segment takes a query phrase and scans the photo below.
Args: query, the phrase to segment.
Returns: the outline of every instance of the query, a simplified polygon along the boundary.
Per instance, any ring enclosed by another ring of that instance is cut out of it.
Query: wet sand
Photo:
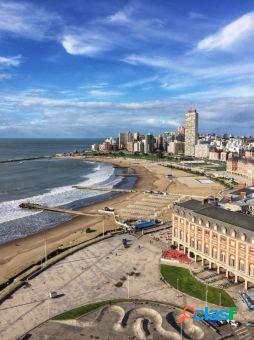
[[[36,234],[28,236],[24,238],[9,242],[0,246],[0,283],[13,276],[30,265],[39,261],[45,255],[45,239],[46,241],[47,254],[62,245],[69,245],[78,240],[87,240],[92,238],[101,233],[105,225],[105,231],[114,229],[117,227],[111,217],[106,217],[103,223],[104,217],[92,217],[82,216],[76,217],[69,221],[58,225],[52,228]],[[199,184],[193,176],[182,171],[176,170],[172,170],[148,161],[130,159],[99,158],[89,160],[108,162],[121,167],[128,167],[138,175],[134,188],[141,190],[155,190],[186,194],[199,195],[209,195],[218,193],[223,187],[217,183],[209,186]],[[111,199],[79,209],[85,212],[97,212],[97,210],[106,206],[111,206],[118,210],[144,197],[144,193],[123,193]],[[80,231],[86,226],[90,226],[96,232],[85,234]],[[171,182],[165,175],[169,171],[173,173],[175,179]]]

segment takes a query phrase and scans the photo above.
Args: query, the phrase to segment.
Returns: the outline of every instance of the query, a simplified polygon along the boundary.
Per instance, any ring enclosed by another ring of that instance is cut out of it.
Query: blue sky
[[[120,130],[137,130],[157,133],[175,129],[183,123],[184,112],[191,106],[196,106],[200,114],[200,130],[204,132],[231,133],[239,135],[254,135],[254,1],[244,0],[200,0],[124,1],[118,0],[106,1],[78,0],[0,1],[0,137],[104,137],[114,135]]]

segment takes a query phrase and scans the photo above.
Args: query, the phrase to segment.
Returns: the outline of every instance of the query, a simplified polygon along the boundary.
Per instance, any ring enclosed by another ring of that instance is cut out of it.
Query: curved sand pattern
[[[125,312],[124,308],[118,305],[113,305],[111,306],[106,306],[101,309],[94,321],[87,322],[83,322],[79,320],[74,320],[54,321],[56,322],[63,323],[70,326],[78,327],[82,328],[91,327],[91,326],[96,327],[96,323],[97,324],[102,321],[106,313],[113,313],[117,315],[117,320],[113,324],[113,328],[116,333],[121,333],[125,332],[128,325],[131,326],[133,332],[137,339],[142,340],[147,340],[152,339],[152,336],[147,334],[144,328],[144,321],[148,319],[150,324],[153,323],[153,327],[155,331],[159,334],[162,339],[181,340],[181,335],[175,331],[172,327],[172,330],[165,330],[162,325],[163,319],[160,313],[153,308],[145,307],[136,307]],[[193,319],[185,319],[183,323],[183,332],[191,338],[196,340],[200,340],[204,338],[204,333],[202,329],[193,323]],[[134,319],[131,324],[129,319],[132,315]]]

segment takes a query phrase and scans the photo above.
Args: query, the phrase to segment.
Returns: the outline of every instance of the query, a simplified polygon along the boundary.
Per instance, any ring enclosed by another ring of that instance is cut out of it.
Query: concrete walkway
[[[30,281],[31,287],[20,289],[0,306],[0,339],[14,339],[50,318],[58,314],[76,307],[97,301],[119,298],[138,298],[164,301],[185,306],[193,305],[197,308],[204,308],[204,302],[179,294],[172,288],[160,281],[159,262],[162,250],[155,244],[149,244],[131,236],[119,235],[81,250],[56,264]],[[122,246],[122,238],[132,239],[132,245],[126,249]],[[50,290],[64,295],[56,299],[48,299]],[[114,285],[120,281],[124,284],[119,288]],[[129,278],[124,281],[119,280],[124,277]]]

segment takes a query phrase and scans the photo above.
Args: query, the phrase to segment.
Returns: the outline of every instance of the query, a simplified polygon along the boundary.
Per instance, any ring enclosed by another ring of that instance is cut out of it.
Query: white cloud
[[[54,30],[56,30],[56,26],[60,23],[60,18],[56,15],[52,13],[47,12],[42,8],[35,5],[29,2],[22,1],[4,1],[0,0],[0,32],[8,34],[12,36],[31,38],[36,40],[40,40],[53,35],[55,36],[56,32],[51,32],[52,25],[54,24]]]
[[[125,24],[129,22],[129,19],[127,15],[124,11],[119,11],[115,13],[115,14],[108,16],[106,21],[110,22],[111,23]]]
[[[0,66],[9,67],[9,66],[13,66],[15,67],[20,65],[21,61],[21,56],[19,55],[17,56],[12,57],[0,56]]]
[[[99,53],[108,49],[111,44],[107,37],[97,32],[87,31],[89,32],[83,32],[80,30],[76,30],[78,31],[72,33],[68,33],[63,36],[61,40],[62,45],[66,51],[68,53],[72,55],[80,55],[93,56]]]
[[[189,14],[189,18],[193,20],[203,20],[207,18],[206,16],[200,13],[193,11],[192,10]]]
[[[11,74],[5,73],[0,73],[0,81],[11,79],[13,76]]]
[[[153,56],[149,57],[151,56],[134,55],[130,55],[122,59],[121,60],[121,61],[134,65],[143,65],[155,67],[164,68],[168,69],[174,67],[174,63],[170,60],[166,58]]]
[[[99,90],[93,89],[95,90],[90,90],[89,92],[91,96],[96,97],[100,97],[98,98],[105,97],[112,97],[121,96],[122,94],[122,93],[118,91],[104,90]]]
[[[251,39],[253,39],[254,35],[254,11],[246,14],[242,16],[236,20],[225,26],[216,33],[205,38],[198,43],[197,48],[199,50],[208,51],[217,49],[228,50],[232,49]],[[252,41],[249,42],[252,44]]]
[[[0,115],[3,126],[6,126],[5,135],[8,133],[13,135],[30,134],[33,130],[33,136],[40,135],[55,136],[58,131],[59,136],[65,135],[80,136],[116,135],[123,126],[127,129],[158,133],[168,130],[173,130],[182,123],[185,111],[193,104],[193,100],[184,98],[138,102],[86,101],[79,100],[56,99],[55,97],[30,95],[29,91],[25,91],[12,94],[0,93]],[[208,99],[201,96],[195,98],[195,104],[200,114],[200,121],[201,131],[205,130],[212,132],[237,132],[241,134],[252,134],[254,126],[253,116],[254,96],[242,97],[214,98]],[[28,129],[31,120],[33,123],[33,129]],[[73,122],[73,115],[75,115],[75,119]],[[15,124],[17,118],[19,123]],[[230,128],[228,123],[230,120]]]

